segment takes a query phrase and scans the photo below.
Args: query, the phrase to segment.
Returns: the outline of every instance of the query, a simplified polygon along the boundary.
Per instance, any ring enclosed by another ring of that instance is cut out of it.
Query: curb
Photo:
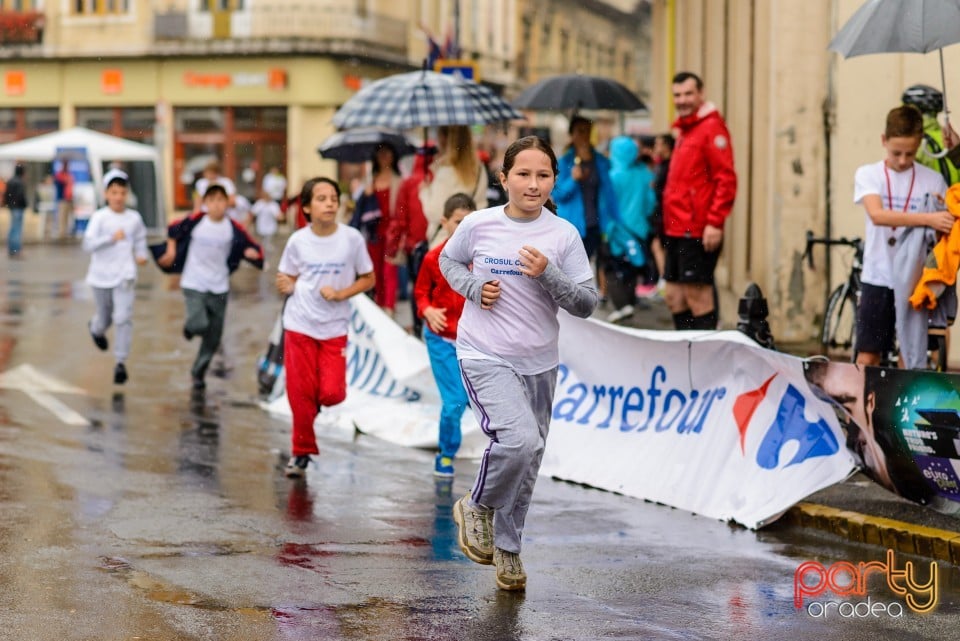
[[[788,524],[819,529],[852,541],[889,548],[900,552],[919,555],[960,566],[960,532],[922,526],[886,518],[872,516],[813,503],[801,502],[790,508],[781,519]]]

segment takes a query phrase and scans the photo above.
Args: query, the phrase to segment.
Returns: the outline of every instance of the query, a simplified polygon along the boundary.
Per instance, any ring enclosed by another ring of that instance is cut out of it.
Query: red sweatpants
[[[319,453],[313,426],[321,407],[336,405],[346,398],[346,357],[347,335],[324,340],[320,340],[295,332],[287,330],[284,335],[284,364],[286,375],[286,392],[293,416],[291,454],[295,456]]]

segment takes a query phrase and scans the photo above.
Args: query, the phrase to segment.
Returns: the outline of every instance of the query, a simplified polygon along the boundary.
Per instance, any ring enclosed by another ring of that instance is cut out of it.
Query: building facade
[[[769,300],[772,330],[779,341],[807,341],[817,336],[828,292],[846,278],[852,260],[848,250],[833,249],[828,263],[822,246],[815,250],[815,270],[808,267],[803,258],[806,232],[832,237],[864,235],[864,209],[853,202],[853,177],[858,166],[883,159],[881,137],[887,112],[900,104],[904,88],[919,83],[941,87],[937,54],[881,54],[845,59],[827,49],[832,37],[865,0],[826,0],[819,2],[795,2],[791,0],[652,0],[651,30],[657,35],[651,53],[651,110],[656,130],[667,130],[672,119],[670,79],[675,71],[690,70],[703,76],[707,97],[718,105],[730,127],[739,181],[737,201],[728,228],[718,278],[728,295],[724,318],[728,325],[736,319],[734,303],[750,282],[757,282]],[[950,70],[960,68],[960,46],[944,48],[949,96]],[[951,362],[960,357],[957,341],[952,341]]]
[[[542,76],[573,69],[612,76],[637,89],[641,60],[629,35],[639,1],[485,0],[72,0],[0,0],[0,143],[78,125],[158,146],[163,156],[166,200],[175,209],[189,208],[191,183],[208,160],[216,158],[244,195],[255,199],[261,176],[276,164],[288,177],[291,188],[316,173],[334,174],[333,164],[318,157],[317,146],[334,131],[331,122],[334,111],[369,80],[418,68],[427,54],[427,36],[439,42],[457,41],[461,58],[475,63],[481,80],[509,95]]]

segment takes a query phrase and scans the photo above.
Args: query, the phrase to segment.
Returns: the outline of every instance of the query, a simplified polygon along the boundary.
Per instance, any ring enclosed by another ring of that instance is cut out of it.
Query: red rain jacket
[[[712,103],[704,103],[696,114],[677,119],[673,126],[680,131],[672,156],[663,196],[663,218],[664,232],[666,236],[702,238],[705,225],[721,228],[732,210],[736,193],[737,182],[730,136],[724,121]]]
[[[427,223],[419,197],[419,188],[428,173],[433,156],[418,153],[415,157],[414,166],[411,175],[404,180],[399,187],[394,214],[391,218],[385,234],[384,254],[388,257],[394,257],[401,249],[410,255],[417,244],[426,240]]]
[[[422,318],[424,309],[431,307],[445,308],[447,327],[439,336],[453,340],[457,338],[457,327],[465,302],[464,297],[451,288],[440,270],[439,263],[439,256],[447,240],[428,251],[425,256],[416,280],[414,293],[418,315]]]

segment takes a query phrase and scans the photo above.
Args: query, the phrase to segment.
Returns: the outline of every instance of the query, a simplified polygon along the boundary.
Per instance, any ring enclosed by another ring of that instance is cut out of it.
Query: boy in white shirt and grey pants
[[[109,349],[105,333],[112,323],[116,328],[114,350],[115,359],[114,384],[124,384],[128,378],[125,363],[130,351],[132,340],[132,318],[137,267],[147,261],[146,229],[140,213],[125,207],[129,186],[129,177],[124,171],[113,169],[103,177],[107,205],[94,212],[85,231],[82,243],[83,249],[92,255],[85,281],[92,287],[96,310],[87,327],[95,344],[102,351]]]
[[[221,340],[229,291],[229,277],[238,267],[243,258],[259,269],[263,268],[262,248],[253,240],[242,226],[226,216],[228,198],[225,186],[213,182],[207,188],[201,201],[205,208],[169,226],[166,252],[157,259],[158,264],[169,271],[182,273],[180,283],[185,299],[186,315],[183,334],[187,341],[198,335],[202,341],[191,369],[193,391],[205,390],[205,375]]]

